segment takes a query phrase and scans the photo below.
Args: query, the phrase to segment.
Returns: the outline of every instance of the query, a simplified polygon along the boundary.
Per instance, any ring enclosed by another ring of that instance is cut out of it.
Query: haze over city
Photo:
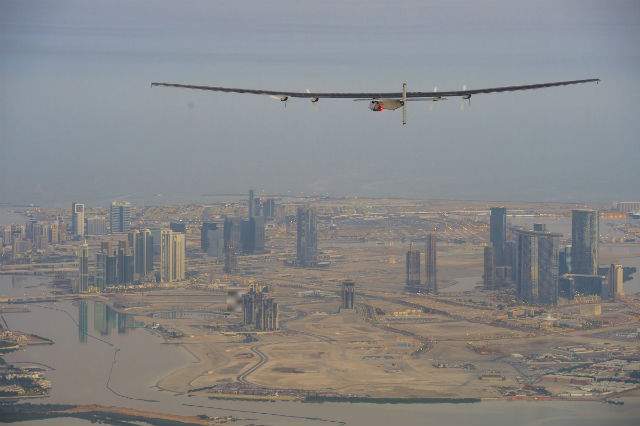
[[[333,195],[402,196],[425,198],[570,201],[614,201],[637,195],[640,124],[634,118],[640,94],[636,77],[640,56],[635,41],[640,35],[640,7],[636,1],[495,2],[341,2],[302,3],[290,0],[266,5],[261,2],[185,2],[177,9],[171,1],[103,2],[97,4],[64,0],[47,2],[4,1],[0,15],[0,139],[0,200],[60,205],[78,198],[104,204],[116,197],[153,202],[195,198],[203,194],[243,192],[249,185],[267,193],[328,193]],[[432,106],[416,102],[409,107],[409,125],[400,129],[398,114],[373,114],[361,103],[322,101],[313,106],[304,101],[290,101],[286,107],[268,98],[149,88],[151,80],[246,87],[325,91],[400,90],[401,81],[408,81],[409,90],[456,89],[540,82],[590,77],[602,78],[602,84],[478,97],[463,112],[457,99]]]
[[[0,2],[0,422],[53,425],[64,424],[367,426],[409,425],[540,426],[621,426],[640,424],[640,122],[637,118],[640,60],[640,2],[634,0],[342,1],[68,0],[5,0]]]

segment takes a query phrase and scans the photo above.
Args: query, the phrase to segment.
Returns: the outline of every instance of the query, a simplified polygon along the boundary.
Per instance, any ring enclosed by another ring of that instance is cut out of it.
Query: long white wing
[[[360,99],[401,98],[403,92],[302,92],[282,91],[262,89],[251,89],[216,86],[195,85],[175,83],[159,82],[152,82],[151,87],[158,86],[231,93],[262,95],[297,98],[320,98],[343,99]],[[587,83],[600,82],[599,78],[593,78],[589,79],[574,80],[522,85],[505,86],[488,88],[456,91],[407,92],[407,98],[428,98],[451,97],[462,97],[480,94],[498,93],[539,89],[553,87]]]

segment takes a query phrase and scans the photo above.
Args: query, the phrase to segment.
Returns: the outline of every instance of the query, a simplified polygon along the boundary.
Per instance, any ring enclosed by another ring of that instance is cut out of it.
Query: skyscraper
[[[560,234],[543,231],[538,233],[538,255],[539,259],[538,263],[539,271],[538,276],[539,280],[538,293],[538,303],[548,305],[555,305],[558,303],[559,291],[559,252]]]
[[[107,223],[105,218],[100,216],[94,216],[86,218],[86,225],[85,234],[89,236],[105,235],[107,232]]]
[[[274,331],[278,330],[278,305],[273,298],[269,296],[268,287],[264,286],[262,288],[251,286],[248,292],[242,295],[243,315],[243,325],[253,325],[257,330],[266,331]]]
[[[242,253],[247,254],[252,254],[264,252],[264,218],[259,216],[254,216],[247,219],[242,219],[241,230],[241,235],[240,239]]]
[[[129,245],[133,248],[134,262],[134,270],[137,279],[141,279],[149,275],[153,270],[153,239],[151,231],[148,229],[143,229],[139,230],[134,230],[129,233]]]
[[[123,201],[112,201],[110,208],[110,227],[111,233],[124,233],[129,232],[130,228],[131,220],[131,207],[130,203]]]
[[[426,238],[425,257],[425,283],[427,291],[437,293],[438,289],[437,284],[437,274],[436,255],[437,251],[436,244],[436,237],[433,233],[429,233]]]
[[[572,247],[569,245],[560,248],[559,255],[559,275],[561,276],[571,272],[571,251]]]
[[[559,274],[559,239],[561,235],[556,233],[516,230],[517,253],[516,290],[517,296],[528,303],[557,304],[559,291],[558,284]]]
[[[490,210],[490,241],[494,251],[494,262],[496,266],[504,266],[505,259],[504,256],[504,244],[506,240],[507,232],[506,207],[492,207]]]
[[[406,286],[406,290],[409,292],[415,293],[419,292],[421,288],[420,265],[421,255],[419,250],[416,250],[410,247],[406,254],[406,278],[405,282]]]
[[[46,251],[48,247],[49,241],[49,234],[50,226],[48,223],[38,222],[34,222],[32,229],[32,239],[33,247],[37,250]]]
[[[225,217],[223,227],[223,232],[224,244],[225,248],[228,247],[233,247],[237,251],[239,251],[241,247],[241,237],[242,219],[238,217]]]
[[[102,242],[100,251],[97,255],[97,275],[96,279],[99,288],[103,288],[115,284],[119,282],[118,271],[118,257],[112,248],[110,242]]]
[[[276,214],[276,203],[275,199],[270,198],[265,200],[264,201],[262,207],[262,215],[265,219],[269,219],[269,220],[274,218]]]
[[[201,228],[201,249],[204,253],[208,251],[208,241],[207,232],[211,230],[212,231],[216,231],[218,228],[218,224],[213,222],[203,221]]]
[[[187,223],[180,220],[181,221],[171,221],[170,224],[170,230],[174,232],[179,232],[185,234],[186,234],[187,230]]]
[[[223,272],[227,274],[234,274],[237,270],[238,263],[237,262],[237,253],[236,249],[231,241],[224,243],[224,251],[223,249],[224,261]]]
[[[186,275],[186,256],[185,235],[181,233],[177,233],[170,230],[162,230],[160,234],[161,241],[160,250],[160,278],[162,282],[171,282],[184,280]]]
[[[85,208],[84,204],[74,202],[72,205],[72,216],[71,231],[74,239],[79,239],[85,235]]]
[[[222,229],[218,229],[214,230],[208,230],[206,236],[207,234],[207,255],[213,257],[217,258],[219,260],[223,259],[224,255],[224,243]]]
[[[623,273],[623,266],[619,264],[611,264],[609,269],[607,287],[608,298],[617,299],[624,296]],[[603,298],[605,297],[603,294]]]
[[[242,219],[238,217],[226,217],[224,221],[223,234],[224,273],[231,274],[236,273],[237,267],[237,255],[241,248],[241,235]]]
[[[483,282],[483,286],[485,290],[491,290],[495,288],[495,270],[494,255],[494,251],[493,246],[489,245],[484,247],[484,263]]]
[[[253,190],[249,190],[248,199],[248,216],[249,218],[253,217],[255,212],[254,213],[255,203],[254,192]]]
[[[498,268],[504,268],[505,277],[504,284],[510,284],[515,282],[516,258],[516,242],[512,240],[507,240],[503,246],[504,266]]]
[[[80,245],[78,252],[79,273],[78,286],[78,292],[83,293],[87,291],[89,286],[89,249],[88,245],[85,241],[84,243]]]
[[[599,224],[598,212],[593,210],[572,210],[572,238],[571,261],[571,273],[576,274],[593,275],[597,274],[598,256]]]
[[[296,262],[298,266],[313,266],[317,264],[317,221],[314,209],[307,207],[298,207],[296,216],[297,224],[297,229]]]
[[[134,256],[132,250],[127,241],[119,241],[118,243],[117,266],[118,270],[117,274],[118,278],[118,282],[122,284],[129,284],[133,282],[134,277],[134,273],[135,263]]]

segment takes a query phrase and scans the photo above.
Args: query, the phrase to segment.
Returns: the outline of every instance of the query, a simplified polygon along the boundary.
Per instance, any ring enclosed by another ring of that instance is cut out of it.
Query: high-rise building
[[[11,233],[11,226],[9,225],[5,225],[0,227],[0,231],[1,233],[0,237],[2,240],[2,244],[5,245],[10,245],[12,244]]]
[[[620,202],[616,203],[616,209],[621,212],[630,213],[636,213],[640,212],[640,201],[632,201],[630,202]]]
[[[131,206],[129,202],[123,201],[112,201],[110,208],[109,216],[110,228],[112,234],[117,233],[125,233],[129,232],[131,224]]]
[[[134,269],[136,279],[141,279],[149,275],[153,270],[153,239],[151,231],[148,229],[142,229],[140,230],[134,230],[129,233],[129,243],[133,250],[134,260]]]
[[[504,282],[501,284],[507,285],[511,284],[515,282],[516,260],[516,242],[512,240],[507,240],[503,246],[504,266],[506,274],[504,278]],[[498,268],[502,268],[499,265]]]
[[[231,241],[224,243],[224,248],[223,252],[224,258],[224,264],[223,269],[224,273],[229,274],[234,274],[237,270],[238,266],[237,257],[237,250]]]
[[[88,244],[85,242],[80,245],[78,252],[79,273],[78,286],[77,290],[79,293],[83,293],[87,291],[89,287],[89,249]]]
[[[438,293],[437,278],[437,271],[436,256],[437,250],[436,237],[433,233],[429,233],[426,238],[425,255],[425,285],[428,292]]]
[[[85,234],[85,208],[84,204],[74,202],[72,205],[72,210],[71,231],[74,239],[78,239],[82,238]]]
[[[48,238],[50,243],[53,244],[58,244],[60,241],[59,223],[56,221],[49,223]]]
[[[264,218],[259,216],[254,216],[247,219],[243,219],[241,225],[241,251],[245,254],[254,254],[264,252]]]
[[[46,251],[48,249],[49,241],[50,226],[48,223],[40,222],[35,222],[32,227],[32,241],[34,249],[42,251]]]
[[[223,259],[224,255],[224,242],[222,229],[217,229],[213,230],[208,230],[206,235],[207,237],[207,255],[213,257],[217,258],[219,260]]]
[[[278,318],[278,305],[273,298],[269,296],[268,289],[266,286],[259,288],[252,286],[247,293],[242,296],[243,314],[243,325],[248,326],[253,326],[256,330],[265,331],[275,331],[279,329]]]
[[[547,231],[546,224],[537,223],[533,225],[533,230],[537,232],[545,232]]]
[[[354,281],[350,280],[346,280],[342,282],[342,289],[341,293],[342,299],[342,309],[353,309],[354,307],[355,289],[355,285]]]
[[[607,283],[608,291],[607,291],[609,298],[618,299],[624,296],[623,271],[623,266],[619,264],[611,264],[609,270]],[[602,298],[605,298],[604,294]]]
[[[572,268],[571,267],[571,245],[561,247],[559,254],[559,275],[561,276],[568,273],[571,273]]]
[[[485,290],[491,290],[495,288],[495,270],[494,255],[494,251],[493,246],[489,245],[484,247],[484,263],[483,282],[483,286]]]
[[[62,217],[58,217],[57,221],[58,241],[59,242],[67,241],[68,239],[68,232],[67,227]]]
[[[160,252],[160,278],[162,282],[171,282],[184,280],[186,275],[186,256],[185,235],[181,233],[177,233],[170,230],[162,230],[160,234],[161,241]]]
[[[186,234],[187,230],[187,223],[182,221],[171,221],[170,224],[170,230],[174,232],[179,232],[185,234]]]
[[[224,245],[235,248],[236,252],[241,249],[241,237],[242,219],[238,217],[225,217],[224,221],[223,230]]]
[[[571,273],[576,274],[593,275],[597,274],[598,258],[599,222],[598,212],[593,210],[572,210],[572,230]]]
[[[517,230],[516,235],[517,253],[516,290],[517,296],[528,303],[551,304],[557,304],[559,292],[558,282],[559,244],[560,234],[555,233]]]
[[[214,222],[203,221],[201,228],[201,249],[204,253],[208,251],[208,242],[209,240],[207,236],[208,231],[218,231],[218,224]]]
[[[296,253],[296,265],[305,267],[317,265],[318,258],[317,239],[317,221],[315,209],[307,207],[298,207],[296,217],[297,236]]]
[[[253,190],[249,190],[248,199],[248,217],[250,218],[254,216],[255,202],[254,192]]]
[[[274,219],[276,215],[277,209],[276,203],[275,199],[270,198],[265,200],[264,200],[262,204],[262,215],[265,219],[270,220]]]
[[[237,268],[237,257],[238,253],[241,249],[241,236],[242,220],[237,217],[226,217],[224,221],[223,236],[224,272],[228,274],[232,274],[236,272]]]
[[[107,223],[106,218],[99,216],[86,217],[86,230],[85,228],[86,235],[91,236],[103,235],[107,234]]]
[[[572,299],[577,295],[596,295],[603,296],[603,292],[606,293],[606,277],[597,275],[575,274],[564,274],[559,281],[560,293],[564,298]]]
[[[118,244],[117,263],[118,273],[117,271],[118,281],[121,284],[129,284],[133,282],[134,276],[135,262],[132,250],[127,241],[119,241]]]
[[[504,247],[507,235],[507,224],[506,207],[492,207],[490,210],[490,241],[494,251],[494,262],[496,266],[505,266]]]
[[[117,253],[113,250],[110,242],[106,241],[101,243],[101,247],[100,251],[97,255],[97,267],[96,282],[99,288],[102,289],[106,286],[114,285],[120,282],[118,275],[118,258]]]
[[[420,251],[410,248],[406,255],[406,278],[405,282],[406,286],[406,290],[409,292],[416,293],[420,292],[421,288],[420,264],[421,256]]]
[[[538,277],[539,281],[538,286],[538,303],[548,305],[555,305],[558,303],[559,291],[559,246],[561,234],[553,233],[547,231],[538,233],[538,264],[539,270]]]
[[[33,217],[30,217],[27,221],[25,225],[25,233],[26,239],[27,239],[33,242],[33,229],[37,222],[37,219]]]

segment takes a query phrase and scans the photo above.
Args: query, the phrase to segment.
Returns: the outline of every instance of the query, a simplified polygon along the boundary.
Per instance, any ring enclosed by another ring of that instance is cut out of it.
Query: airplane
[[[587,83],[600,83],[600,78],[585,79],[522,85],[505,86],[479,89],[468,89],[464,85],[462,90],[446,91],[438,91],[436,86],[432,92],[408,92],[406,82],[402,84],[402,92],[313,92],[308,89],[304,92],[300,92],[254,89],[234,88],[228,87],[196,85],[162,82],[152,82],[151,87],[159,86],[230,93],[265,95],[285,103],[291,98],[305,98],[315,104],[321,99],[351,99],[355,101],[368,101],[370,110],[377,112],[402,108],[402,124],[406,126],[406,110],[407,102],[414,101],[441,101],[451,98],[458,97],[470,103],[471,97],[475,95],[530,90]]]

